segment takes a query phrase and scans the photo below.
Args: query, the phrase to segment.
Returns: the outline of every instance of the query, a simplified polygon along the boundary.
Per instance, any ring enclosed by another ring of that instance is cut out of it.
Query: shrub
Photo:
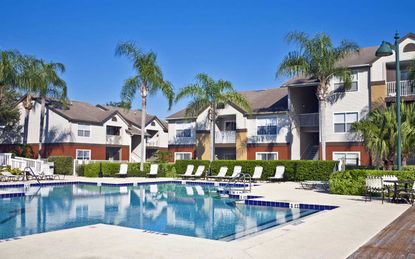
[[[77,171],[78,175],[82,176],[91,177],[99,177],[100,168],[102,165],[102,172],[104,177],[115,177],[119,170],[121,163],[117,162],[104,162],[100,163],[95,163],[82,165],[78,167]],[[127,176],[134,177],[145,177],[148,172],[149,174],[150,168],[150,163],[144,163],[144,171],[140,171],[140,163],[128,163],[128,167]],[[160,165],[159,167],[158,176],[162,177],[165,176],[165,172],[162,172]]]
[[[51,156],[48,158],[48,162],[53,162],[54,164],[54,171],[56,174],[71,175],[73,174],[73,158],[69,156]]]
[[[333,173],[330,178],[330,193],[336,194],[349,195],[363,195],[365,191],[365,180],[367,176],[374,176],[393,175],[397,175],[398,179],[405,180],[415,180],[415,171],[395,171],[373,170],[348,170],[350,171],[339,172]]]
[[[276,166],[281,165],[285,167],[284,179],[288,181],[318,180],[328,180],[337,162],[335,161],[287,160],[275,160],[271,161],[251,160],[214,160],[210,166],[212,175],[217,175],[221,166],[228,166],[228,171],[227,175],[231,175],[233,171],[234,166],[238,165],[242,166],[242,172],[246,173],[253,174],[255,166],[262,166],[263,170],[262,179],[265,180],[269,177],[274,176]],[[178,174],[182,174],[185,172],[187,164],[192,164],[196,167],[201,164],[205,164],[207,169],[210,161],[200,160],[177,160],[175,166],[176,170]]]

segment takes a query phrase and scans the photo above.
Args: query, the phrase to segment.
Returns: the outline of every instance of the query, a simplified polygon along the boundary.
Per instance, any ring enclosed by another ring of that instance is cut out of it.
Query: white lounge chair
[[[156,164],[151,164],[150,168],[150,172],[146,175],[149,177],[157,177],[158,171],[158,166],[160,165]]]
[[[44,179],[44,175],[43,172],[38,172],[35,167],[29,167],[31,168],[27,168],[25,172],[26,174],[26,176],[30,176],[31,179],[35,179],[40,180]]]
[[[44,179],[49,180],[60,179],[59,175],[55,175],[53,171],[51,169],[49,164],[43,164],[42,166],[42,170],[44,178]]]
[[[14,175],[11,173],[6,171],[2,171],[1,174],[2,177],[1,178],[2,181],[17,181],[21,179],[21,177],[16,175]]]
[[[228,169],[228,167],[224,166],[222,166],[219,171],[219,173],[215,176],[209,176],[209,178],[219,179],[223,179],[226,178],[226,174]]]
[[[242,166],[234,166],[234,169],[232,175],[230,177],[226,177],[224,178],[228,178],[232,179],[237,177],[241,174],[242,168]]]
[[[180,177],[183,178],[188,178],[193,176],[194,165],[190,164],[188,164],[186,170],[184,174],[177,175]]]
[[[199,165],[197,168],[197,169],[194,175],[193,174],[193,178],[201,178],[205,170],[205,166],[203,165]]]
[[[369,176],[365,179],[365,190],[366,188],[365,195],[365,201],[367,201],[368,196],[371,201],[372,197],[372,194],[375,193],[380,193],[382,196],[382,203],[383,205],[384,198],[385,188],[383,184],[383,181],[381,177]]]
[[[254,181],[257,181],[261,179],[263,171],[263,167],[261,166],[256,166],[254,170],[254,172],[251,179]]]
[[[276,168],[275,175],[272,177],[268,177],[268,180],[271,181],[282,181],[284,178],[285,167],[283,166],[276,166]]]
[[[394,190],[394,183],[392,182],[387,182],[390,181],[396,181],[398,180],[397,176],[393,175],[385,175],[383,176],[382,177],[383,185],[387,191],[388,195],[388,199],[390,202],[390,195]],[[385,181],[386,179],[386,183]]]
[[[116,175],[120,177],[125,177],[127,176],[128,168],[128,164],[121,164],[119,170],[119,171]]]

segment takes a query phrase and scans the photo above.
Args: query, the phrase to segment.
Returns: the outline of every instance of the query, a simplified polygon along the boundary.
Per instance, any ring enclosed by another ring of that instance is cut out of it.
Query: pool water
[[[245,205],[233,199],[221,198],[214,186],[171,184],[162,184],[115,187],[88,185],[70,185],[31,187],[26,191],[26,196],[0,199],[0,239],[3,239],[101,223],[159,232],[218,240],[231,240],[245,236],[316,212],[316,210],[293,209]]]

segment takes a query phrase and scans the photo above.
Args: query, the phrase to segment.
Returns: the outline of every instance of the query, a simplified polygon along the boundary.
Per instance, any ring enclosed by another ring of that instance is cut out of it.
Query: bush
[[[365,180],[367,176],[376,176],[391,175],[395,175],[401,180],[415,180],[415,171],[395,171],[373,170],[348,170],[350,171],[339,172],[333,173],[330,178],[330,193],[334,194],[351,195],[363,195],[365,191]]]
[[[242,172],[246,173],[253,174],[255,166],[262,166],[263,168],[262,180],[265,180],[269,177],[274,176],[276,166],[281,165],[285,167],[284,179],[288,181],[318,180],[329,180],[330,177],[337,162],[335,161],[287,160],[275,160],[271,161],[251,160],[214,160],[210,166],[212,175],[217,175],[221,166],[228,166],[228,171],[227,175],[231,175],[233,171],[234,166],[238,165],[242,166]],[[192,164],[196,166],[203,164],[208,168],[209,166],[209,161],[201,160],[177,160],[175,166],[176,170],[178,174],[182,174],[185,172],[187,164]]]
[[[73,158],[69,156],[51,156],[48,158],[48,162],[53,162],[54,164],[54,172],[57,174],[68,175],[72,175],[73,173]]]
[[[100,163],[85,164],[78,167],[77,172],[79,176],[92,177],[99,177],[100,167],[102,164],[102,172],[104,177],[116,177],[116,175],[119,171],[120,165],[122,163],[116,162],[104,162]],[[140,171],[140,163],[128,163],[128,167],[127,176],[132,177],[145,177],[150,171],[150,163],[144,163],[144,171]],[[160,177],[164,177],[165,173],[159,165],[158,176]]]

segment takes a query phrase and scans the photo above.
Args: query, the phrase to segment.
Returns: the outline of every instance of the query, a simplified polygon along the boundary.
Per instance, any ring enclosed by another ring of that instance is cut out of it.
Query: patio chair
[[[415,182],[414,180],[412,187],[412,189],[402,189],[398,190],[398,192],[397,196],[402,199],[406,201],[406,202],[411,204],[412,205],[414,204],[415,192]]]
[[[21,179],[21,177],[13,174],[7,171],[2,171],[1,174],[1,181],[17,181]]]
[[[365,195],[365,201],[367,201],[368,196],[371,201],[372,197],[372,194],[375,193],[380,193],[382,197],[382,203],[383,205],[385,191],[385,187],[384,187],[382,178],[380,177],[368,176],[365,180],[365,190],[366,188]]]
[[[156,164],[151,164],[150,168],[150,172],[146,175],[149,177],[157,177],[158,171],[158,166],[160,165]]]
[[[232,175],[230,177],[226,177],[226,176],[223,178],[227,178],[232,179],[236,178],[240,175],[242,170],[242,166],[234,166],[234,169]]]
[[[223,166],[221,167],[220,168],[219,173],[215,176],[209,176],[209,178],[218,179],[220,180],[226,178],[226,175],[228,168],[229,167]]]
[[[275,175],[271,177],[268,177],[268,180],[271,181],[282,181],[284,178],[285,167],[283,166],[276,166]]]
[[[263,167],[261,166],[256,166],[254,170],[254,172],[251,179],[253,180],[251,181],[259,181],[261,179],[263,171]]]
[[[127,177],[128,168],[128,164],[121,164],[119,170],[118,174],[117,172],[116,175],[116,176],[123,177]]]
[[[55,175],[53,171],[51,169],[49,164],[43,164],[42,167],[42,171],[44,179],[49,180],[60,179],[59,175]]]
[[[35,167],[29,167],[27,168],[26,168],[24,172],[27,174],[25,175],[31,178],[29,179],[33,179],[42,180],[44,179],[44,175],[43,172],[41,172],[37,171]]]
[[[186,170],[184,174],[177,175],[180,177],[183,178],[188,178],[193,176],[194,165],[190,164],[188,164]]]
[[[200,178],[202,177],[205,170],[205,166],[203,165],[199,165],[197,168],[197,169],[195,173],[192,177],[196,179],[196,178]]]
[[[397,176],[393,175],[386,175],[382,176],[383,185],[387,191],[388,201],[390,201],[390,195],[393,191],[394,187],[394,183],[392,182],[385,182],[385,180],[388,181],[396,181],[398,180]]]

